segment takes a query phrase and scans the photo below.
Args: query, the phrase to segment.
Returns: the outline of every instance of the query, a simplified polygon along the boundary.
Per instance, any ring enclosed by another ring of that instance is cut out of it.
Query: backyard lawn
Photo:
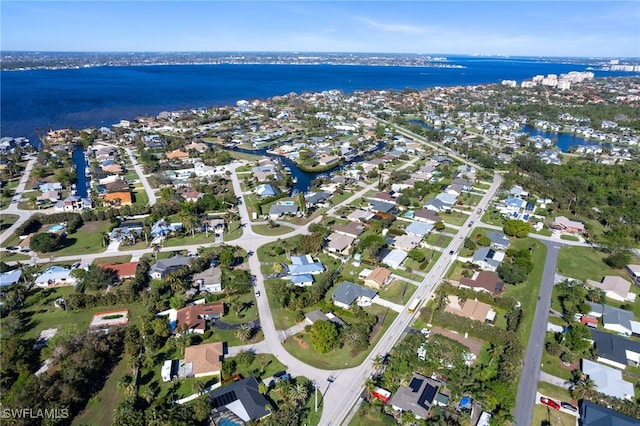
[[[44,257],[51,254],[57,257],[62,256],[81,255],[91,253],[97,253],[104,252],[106,248],[103,243],[103,233],[107,233],[111,225],[109,221],[94,221],[90,222],[85,222],[75,233],[67,235],[64,244],[65,247],[53,253],[44,254]],[[44,225],[44,228],[49,225]]]
[[[613,269],[606,265],[603,260],[607,254],[588,247],[567,246],[562,248],[559,253],[557,268],[559,274],[584,281],[588,279],[599,281],[606,275],[618,275],[628,279],[628,275],[624,271]]]
[[[148,204],[149,200],[148,196],[144,188],[140,188],[142,189],[137,189],[132,193],[134,200],[134,205],[142,206],[146,206]]]

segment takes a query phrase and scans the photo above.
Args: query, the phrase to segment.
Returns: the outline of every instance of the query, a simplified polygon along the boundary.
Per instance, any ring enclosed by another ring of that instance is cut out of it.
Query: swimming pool
[[[228,418],[224,417],[223,417],[219,419],[217,423],[218,426],[242,426],[237,423],[233,421]]]
[[[407,211],[409,212],[405,213],[405,217],[409,218],[413,218],[414,216],[414,212],[412,211]]]
[[[49,229],[50,232],[54,232],[59,231],[64,229],[64,226],[62,225],[53,225],[55,226],[51,226]]]
[[[283,205],[291,206],[295,204],[294,201],[281,201],[280,204]]]

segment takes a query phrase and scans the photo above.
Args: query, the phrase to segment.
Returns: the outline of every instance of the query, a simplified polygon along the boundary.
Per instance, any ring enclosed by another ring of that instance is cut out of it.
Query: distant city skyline
[[[445,2],[427,1],[205,1],[185,2],[163,1],[105,1],[1,1],[1,51],[100,51],[123,52],[143,51],[284,52],[338,52],[501,55],[512,56],[626,57],[640,57],[640,2],[632,1],[449,1]]]

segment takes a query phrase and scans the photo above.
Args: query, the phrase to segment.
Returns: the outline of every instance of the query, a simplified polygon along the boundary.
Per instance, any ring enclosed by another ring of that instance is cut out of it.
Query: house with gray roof
[[[335,305],[349,310],[354,301],[355,301],[358,306],[371,306],[372,300],[377,294],[375,290],[346,281],[344,281],[332,292],[332,299]]]
[[[587,376],[589,380],[594,382],[596,391],[615,398],[624,399],[629,399],[634,397],[634,387],[632,383],[623,380],[621,369],[620,370],[591,361],[587,359],[581,359],[581,372]]]
[[[36,277],[34,283],[38,287],[44,287],[42,288],[51,287],[75,285],[77,283],[77,279],[71,274],[71,270],[60,266],[52,266],[48,268],[41,274]]]
[[[431,210],[437,213],[445,211],[450,211],[452,208],[452,204],[446,203],[443,201],[437,198],[436,198],[426,202],[424,206],[425,209]]]
[[[496,270],[504,258],[505,254],[504,252],[497,251],[494,249],[487,247],[480,247],[474,254],[472,259],[472,263],[480,267],[481,269],[491,271],[496,271]]]
[[[221,284],[222,271],[220,267],[216,266],[212,266],[207,269],[199,273],[194,274],[193,279],[195,285],[197,286],[199,291],[205,291],[211,293],[218,293],[222,291],[222,282]]]
[[[183,266],[188,267],[190,266],[191,258],[183,256],[178,255],[167,259],[163,259],[158,261],[150,267],[149,272],[149,276],[154,279],[163,279],[168,274],[174,271]]]
[[[640,322],[635,321],[634,312],[599,303],[587,302],[587,304],[592,308],[588,315],[598,318],[602,318],[603,326],[605,329],[629,336],[633,334],[640,335]]]
[[[395,394],[391,398],[389,402],[394,410],[402,412],[410,412],[418,419],[426,419],[432,406],[433,406],[441,384],[442,383],[414,372],[408,386],[400,386]]]
[[[324,267],[322,263],[318,261],[314,261],[310,254],[298,256],[291,256],[291,263],[288,267],[290,275],[318,274],[324,271]]]
[[[277,219],[283,215],[295,215],[298,211],[298,206],[294,204],[285,204],[275,203],[270,206],[269,213],[270,218],[274,220]]]
[[[398,249],[393,249],[382,259],[382,263],[397,270],[407,257],[409,255],[404,250]]]
[[[258,387],[259,383],[257,379],[253,377],[248,378],[236,381],[211,391],[208,396],[212,406],[213,410],[210,416],[211,424],[224,424],[219,420],[225,416],[229,422],[228,416],[224,411],[230,411],[245,423],[259,420],[271,414],[266,408],[270,404],[260,392]],[[228,424],[240,424],[235,422],[227,423]]]
[[[601,330],[591,329],[591,339],[597,351],[597,361],[602,362],[620,369],[625,369],[627,365],[636,366],[640,365],[640,342],[623,337],[607,332],[599,331]]]
[[[18,282],[21,276],[21,270],[19,269],[16,269],[2,273],[0,273],[0,287],[9,286]]]
[[[309,274],[299,274],[297,275],[290,275],[288,278],[291,282],[294,285],[298,287],[307,287],[312,285],[314,280],[313,275]]]
[[[486,232],[486,236],[491,240],[491,247],[496,249],[503,250],[507,250],[510,244],[510,240],[506,236],[506,235],[500,232],[496,231]]]
[[[434,227],[434,224],[430,223],[420,222],[413,222],[405,228],[405,232],[409,235],[417,236],[422,238],[429,234]]]
[[[377,200],[373,199],[369,199],[369,206],[372,211],[374,211],[384,213],[388,213],[393,211],[396,207],[394,204]]]

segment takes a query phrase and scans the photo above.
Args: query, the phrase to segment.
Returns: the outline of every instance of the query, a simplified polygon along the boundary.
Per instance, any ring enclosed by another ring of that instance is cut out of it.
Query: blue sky
[[[478,54],[507,55],[640,57],[640,2],[594,1],[468,1],[323,1],[207,1],[185,2],[159,1],[81,1],[71,2],[2,0],[1,4],[1,50],[76,51],[290,51],[313,52],[385,52],[439,54]]]

